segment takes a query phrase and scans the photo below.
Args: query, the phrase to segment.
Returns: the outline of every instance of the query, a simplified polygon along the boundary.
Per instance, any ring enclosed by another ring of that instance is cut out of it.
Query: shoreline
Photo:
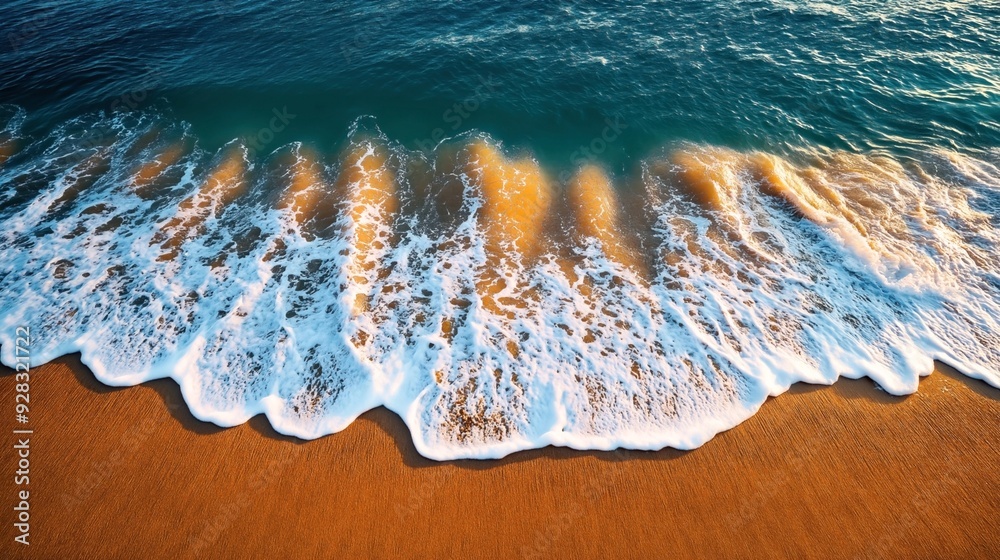
[[[914,395],[896,397],[876,389],[872,381],[842,379],[830,387],[797,384],[777,398],[770,398],[753,417],[692,451],[583,451],[554,447],[517,452],[502,459],[437,462],[418,455],[403,420],[383,407],[368,411],[342,432],[308,441],[277,434],[261,415],[230,429],[194,419],[173,380],[163,379],[128,388],[102,385],[74,354],[32,369],[31,547],[17,545],[10,523],[0,549],[15,557],[256,557],[274,554],[293,557],[446,556],[525,558],[616,556],[743,557],[770,555],[821,557],[989,557],[1000,552],[1000,475],[1000,390],[939,364]],[[3,401],[14,407],[14,372],[0,368]],[[13,476],[6,476],[1,496],[16,497]],[[3,464],[17,465],[12,447],[4,444]]]

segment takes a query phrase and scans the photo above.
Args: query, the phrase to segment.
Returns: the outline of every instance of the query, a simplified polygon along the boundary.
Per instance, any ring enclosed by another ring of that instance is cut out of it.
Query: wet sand
[[[199,422],[186,410],[174,381],[162,380],[131,388],[106,388],[73,356],[31,370],[31,546],[13,543],[14,469],[14,376],[3,369],[0,384],[8,442],[2,446],[0,495],[5,519],[0,556],[7,558],[314,558],[321,557],[618,558],[883,557],[942,558],[1000,558],[1000,391],[943,367],[921,382],[919,393],[901,398],[878,391],[870,381],[841,380],[832,387],[797,385],[788,393],[765,403],[758,415],[691,452],[585,452],[553,448],[518,453],[500,461],[435,463],[417,455],[402,420],[384,409],[371,410],[342,433],[309,442],[278,436],[261,417],[230,430]]]

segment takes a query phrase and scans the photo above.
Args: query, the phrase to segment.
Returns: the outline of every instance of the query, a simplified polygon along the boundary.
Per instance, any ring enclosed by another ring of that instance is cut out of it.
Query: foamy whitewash
[[[36,364],[76,351],[104,383],[129,386],[162,376],[175,378],[196,417],[230,427],[263,412],[280,432],[310,439],[341,430],[366,410],[383,404],[403,417],[421,454],[437,459],[486,458],[550,444],[586,449],[694,447],[752,415],[768,395],[778,395],[796,381],[831,384],[839,377],[869,377],[892,394],[912,393],[937,359],[1000,388],[1000,233],[1000,158],[996,152],[972,156],[940,150],[910,161],[875,154],[808,151],[796,159],[702,145],[673,145],[645,159],[632,176],[615,178],[595,164],[576,169],[565,186],[531,157],[508,154],[496,140],[478,134],[440,145],[431,155],[408,152],[364,118],[356,122],[339,154],[323,154],[296,142],[254,159],[236,140],[214,154],[201,149],[186,125],[152,113],[85,116],[65,123],[45,138],[25,138],[19,129],[25,112],[11,109],[0,140],[0,336],[3,363],[13,365],[13,325],[32,325]]]

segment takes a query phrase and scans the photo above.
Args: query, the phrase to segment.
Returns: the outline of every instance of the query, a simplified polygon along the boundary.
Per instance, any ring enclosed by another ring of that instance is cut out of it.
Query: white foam
[[[251,162],[238,144],[207,154],[182,126],[162,126],[162,117],[98,115],[66,124],[3,170],[0,246],[0,360],[12,366],[14,327],[31,326],[35,364],[77,351],[104,384],[129,385],[172,376],[196,417],[229,427],[263,413],[279,432],[310,439],[341,430],[365,411],[383,404],[403,417],[421,454],[436,459],[487,458],[551,444],[583,449],[695,447],[752,415],[769,395],[777,395],[797,381],[831,384],[839,377],[869,377],[893,395],[914,392],[937,358],[1000,388],[1000,271],[996,225],[1000,179],[995,163],[950,153],[930,155],[920,168],[901,170],[879,200],[892,210],[912,217],[905,235],[873,220],[864,238],[843,218],[806,218],[784,199],[766,195],[752,174],[734,171],[719,209],[701,207],[685,195],[674,170],[644,166],[646,216],[629,218],[650,223],[644,253],[651,266],[647,276],[609,257],[598,239],[557,240],[542,236],[539,256],[530,259],[509,246],[498,262],[484,222],[484,190],[473,164],[435,171],[434,185],[411,185],[406,172],[409,155],[372,127],[353,127],[343,162],[320,166],[307,191],[342,205],[332,230],[301,222],[291,206],[275,203],[290,186],[289,162],[309,160],[308,150],[297,144],[282,147],[262,162]],[[379,205],[360,195],[372,175],[343,173],[381,149],[399,206]],[[136,194],[135,167],[180,141],[187,151],[163,170],[152,196]],[[246,189],[230,201],[202,188],[219,168],[242,170],[232,180],[245,181]],[[86,159],[98,154],[106,164],[93,182],[68,199]],[[461,185],[457,215],[442,211],[440,196],[446,184]],[[98,126],[112,131],[99,145],[86,145],[72,130]],[[184,231],[177,257],[164,259],[164,232]],[[504,289],[492,296],[477,288],[492,273],[503,279]],[[359,244],[355,215],[380,242]],[[242,155],[239,166],[222,168],[234,152]],[[370,204],[352,214],[350,204]],[[359,292],[369,304],[357,307]]]

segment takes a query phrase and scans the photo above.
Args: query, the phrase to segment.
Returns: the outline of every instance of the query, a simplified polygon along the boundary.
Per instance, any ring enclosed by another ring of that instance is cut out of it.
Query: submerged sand
[[[0,556],[15,558],[273,558],[444,557],[495,558],[686,557],[997,558],[1000,547],[1000,391],[941,366],[909,397],[894,397],[876,389],[870,381],[841,380],[831,387],[798,385],[778,399],[770,399],[754,417],[691,452],[588,452],[551,448],[517,453],[502,460],[438,463],[418,456],[401,419],[384,409],[371,410],[339,434],[307,442],[277,435],[262,418],[225,430],[193,419],[172,380],[160,380],[129,389],[105,387],[73,356],[31,371],[31,546],[13,543],[13,435],[8,435],[0,461],[11,472],[1,477],[0,494],[7,502]],[[9,403],[8,428],[13,426],[15,377],[8,369],[0,379],[2,402]]]

